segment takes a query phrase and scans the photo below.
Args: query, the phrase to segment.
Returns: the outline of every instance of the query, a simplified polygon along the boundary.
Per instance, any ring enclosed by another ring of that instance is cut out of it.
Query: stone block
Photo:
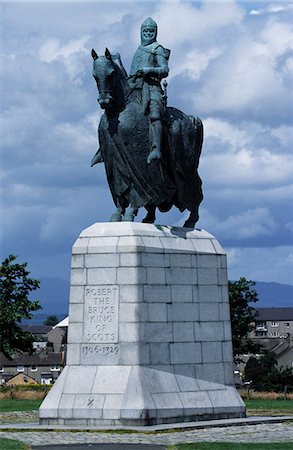
[[[71,260],[71,268],[84,268],[84,261],[85,257],[84,254],[73,254]]]
[[[222,349],[221,342],[203,342],[202,345],[202,351],[203,363],[209,363],[222,362]]]
[[[212,254],[198,254],[193,256],[196,258],[196,267],[201,268],[214,268],[221,267],[221,263],[220,258],[218,255]]]
[[[116,284],[117,280],[116,274],[116,270],[120,270],[119,269],[113,268],[91,268],[87,269],[87,284],[90,285],[107,285]]]
[[[171,393],[167,393],[153,394],[153,398],[155,405],[157,409],[157,415],[161,418],[170,417],[183,416],[183,408],[182,403],[178,394],[173,392]]]
[[[223,362],[232,362],[233,358],[233,353],[232,342],[230,341],[226,342],[222,342],[222,346]]]
[[[220,244],[216,239],[212,239],[211,242],[214,248],[216,253],[218,254],[222,254],[225,255],[225,252],[223,248]]]
[[[120,266],[123,267],[140,267],[141,265],[141,253],[137,253],[136,252],[132,253],[119,253],[121,254],[116,256],[120,257]]]
[[[172,342],[173,338],[172,323],[159,322],[155,322],[153,323],[146,323],[145,326],[145,334],[147,342]]]
[[[190,253],[188,252],[193,253],[193,249],[192,249],[188,240],[180,237],[173,238],[167,237],[161,237],[160,239],[165,252],[168,253]]]
[[[125,284],[129,285],[130,284],[145,284],[147,280],[146,279],[146,268],[138,267],[137,268],[131,267],[119,267],[117,270],[117,283],[121,285]]]
[[[73,418],[82,419],[101,419],[102,417],[103,406],[105,399],[104,395],[91,394],[89,395],[82,394],[80,395],[76,395],[73,407]]]
[[[166,285],[165,286],[161,285],[144,285],[143,288],[143,297],[145,302],[156,303],[158,302],[169,303],[171,302],[171,290],[170,286]]]
[[[83,325],[80,321],[80,323],[70,323],[68,329],[68,344],[78,344],[82,342],[82,335],[83,329]]]
[[[199,388],[195,375],[194,365],[186,364],[187,365],[181,364],[179,365],[175,365],[174,368],[174,373],[176,380],[177,383],[181,392],[186,392],[199,390]]]
[[[121,303],[120,306],[120,321],[121,323],[126,322],[146,322],[148,319],[148,305],[144,303],[135,304],[133,303]]]
[[[91,254],[85,255],[85,267],[88,268],[110,268],[114,267],[114,268],[119,266],[119,255],[117,254],[108,253],[94,254],[95,253]]]
[[[72,250],[72,255],[79,254],[85,254],[88,252],[89,238],[78,238],[76,242],[74,244]]]
[[[193,240],[193,245],[196,252],[197,253],[204,253],[211,254],[216,253],[215,248],[212,243],[210,239],[199,239],[197,240]]]
[[[202,357],[201,344],[193,342],[188,342],[184,343],[170,343],[171,364],[181,364],[202,363]]]
[[[71,323],[76,322],[82,322],[83,320],[83,304],[81,303],[71,303],[69,306],[69,311],[70,321]]]
[[[232,334],[231,325],[230,321],[225,321],[224,323],[223,321],[224,335],[224,339],[225,341],[229,341],[232,340]]]
[[[144,323],[131,323],[127,322],[129,323],[120,323],[119,328],[119,338],[120,342],[137,342],[142,341],[143,343],[145,336],[145,327]]]
[[[201,285],[217,285],[217,269],[215,268],[198,268],[197,272],[198,280],[198,284]]]
[[[119,253],[124,252],[130,253],[132,252],[137,253],[135,252],[140,252],[144,250],[144,244],[142,238],[139,236],[121,236],[118,241],[117,250]]]
[[[212,302],[208,302],[210,303],[200,303],[199,306],[199,321],[205,322],[216,321],[220,320],[220,316],[219,309],[220,305],[218,303]]]
[[[145,388],[145,390],[152,393],[152,395],[160,393],[171,393],[178,392],[179,388],[175,377],[172,368],[167,366],[163,366],[157,365],[159,366],[155,366],[149,367],[144,370],[142,374],[142,382]]]
[[[217,270],[218,285],[220,286],[227,286],[228,281],[227,276],[227,270],[224,268],[220,268],[218,269]]]
[[[150,344],[150,361],[152,365],[160,365],[169,364],[170,366],[170,358],[169,343],[153,343],[155,344]]]
[[[67,365],[78,365],[81,363],[80,356],[80,343],[76,343],[78,344],[71,344],[67,346],[67,348],[66,361]]]
[[[123,394],[125,391],[127,386],[130,373],[132,367],[128,366],[121,367],[117,366],[111,366],[107,367],[103,366],[98,367],[95,378],[92,388],[92,392],[99,394]]]
[[[178,253],[176,254],[172,254],[170,255],[171,263],[171,267],[179,267],[183,268],[185,267],[189,268],[192,267],[191,262],[192,255],[190,254],[182,254]]]
[[[192,286],[190,285],[172,285],[171,288],[171,294],[172,302],[176,302],[183,303],[192,302],[193,300],[193,293]]]
[[[206,363],[204,364],[196,364],[195,368],[195,372],[197,380],[199,387],[203,390],[218,389],[224,386],[225,381],[224,372],[224,368],[222,363]]]
[[[80,286],[85,285],[87,281],[86,274],[86,269],[74,268],[72,269],[71,270],[71,285],[75,285]]]
[[[160,240],[155,237],[149,236],[143,236],[142,239],[144,246],[144,250],[145,252],[158,253],[164,253],[163,245],[162,244]]]
[[[75,398],[75,394],[62,394],[61,397],[58,410],[59,410],[59,413],[62,418],[71,418],[73,414],[73,409]]]
[[[137,343],[130,343],[126,342],[120,344],[121,353],[119,359],[119,363],[121,366],[128,365],[139,365],[150,364],[150,355],[149,344]]]
[[[198,286],[198,299],[201,303],[214,302],[222,302],[222,291],[220,286],[214,285],[205,285],[203,286]]]
[[[191,268],[181,268],[177,267],[179,268],[174,268],[166,269],[166,283],[169,285],[173,285],[177,284],[184,285],[193,285],[197,284],[197,272],[195,269]]]
[[[94,380],[96,375],[97,369],[96,367],[74,366],[70,366],[67,373],[66,379],[66,383],[64,384],[63,393],[66,394],[87,394],[92,392],[92,388]]]
[[[193,390],[189,392],[179,392],[179,396],[183,406],[184,410],[187,410],[189,415],[211,414],[213,411],[213,406],[209,396],[208,392],[203,391],[203,392],[198,391],[194,392]]]
[[[91,237],[89,240],[88,249],[88,253],[94,253],[98,254],[109,253],[113,253],[115,254],[117,250],[118,238],[119,237]]]
[[[104,405],[103,408],[103,419],[112,419],[110,420],[120,419],[121,415],[122,402],[123,402],[124,395],[120,394],[112,395],[114,394],[108,394],[105,399]]]
[[[165,285],[166,283],[165,269],[163,268],[151,268],[153,267],[145,269],[147,270],[147,284],[149,285],[153,284],[158,285],[160,284]]]
[[[167,305],[163,303],[149,303],[148,306],[148,313],[149,321],[152,322],[167,322]]]
[[[85,289],[83,285],[81,286],[75,286],[71,285],[70,288],[70,304],[75,303],[82,303],[84,300],[84,289]]]
[[[195,334],[195,341],[220,341],[220,342],[224,340],[224,329],[223,324],[224,323],[215,321],[207,322],[209,321],[205,322],[198,322],[194,324]]]
[[[194,303],[175,303],[171,305],[170,305],[168,309],[168,320],[172,322],[186,322],[197,321],[198,319],[198,304]]]
[[[224,304],[219,304],[219,320],[224,321],[229,321],[230,319],[230,312],[229,303],[222,303]]]
[[[144,267],[153,268],[157,267],[162,268],[171,266],[170,265],[170,255],[166,254],[158,253],[154,253],[148,252],[150,253],[142,253],[141,258],[142,256],[142,264]]]
[[[120,290],[119,294],[120,298],[120,303],[138,303],[143,301],[143,286],[141,285],[120,285]]]
[[[174,342],[193,342],[194,340],[194,323],[192,322],[174,322],[173,327],[174,338]]]

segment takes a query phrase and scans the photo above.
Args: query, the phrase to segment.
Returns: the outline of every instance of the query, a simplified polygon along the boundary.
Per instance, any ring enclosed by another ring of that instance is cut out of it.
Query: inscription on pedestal
[[[99,344],[111,344],[118,343],[118,286],[107,286],[98,285],[94,286],[86,286],[85,289],[84,316],[84,343]]]

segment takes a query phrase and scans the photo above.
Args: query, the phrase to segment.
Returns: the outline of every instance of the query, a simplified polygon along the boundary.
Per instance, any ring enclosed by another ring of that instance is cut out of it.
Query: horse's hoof
[[[142,221],[142,223],[149,223],[151,224],[155,222],[155,218],[150,218],[146,216]]]
[[[114,213],[114,215],[113,213],[110,219],[110,222],[120,222],[122,218],[122,215],[118,213]]]
[[[131,222],[135,221],[134,220],[135,215],[131,213],[125,213],[123,217],[122,216],[122,221]]]
[[[183,227],[187,228],[191,228],[194,229],[195,223],[195,222],[187,220],[186,220],[183,226]]]

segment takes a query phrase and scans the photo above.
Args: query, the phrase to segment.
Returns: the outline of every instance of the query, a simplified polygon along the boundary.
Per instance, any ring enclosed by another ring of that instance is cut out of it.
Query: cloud
[[[228,255],[228,267],[229,279],[234,280],[238,279],[242,276],[253,281],[259,281],[274,282],[288,284],[292,284],[292,272],[288,272],[288,268],[292,268],[293,262],[293,246],[280,246],[273,248],[262,248],[258,247],[250,248],[226,248]]]
[[[97,126],[102,113],[96,101],[97,89],[91,74],[92,62],[90,51],[93,46],[100,55],[107,47],[113,52],[120,52],[125,67],[129,69],[133,53],[139,44],[141,23],[148,16],[154,17],[159,26],[158,41],[171,50],[168,104],[204,118],[205,138],[199,169],[204,188],[204,200],[200,209],[201,218],[198,226],[207,229],[230,247],[237,250],[231,269],[240,272],[254,266],[247,255],[257,259],[255,265],[261,277],[261,259],[250,248],[270,250],[281,260],[281,247],[283,254],[292,241],[292,220],[293,174],[292,152],[293,136],[292,118],[293,64],[291,7],[283,11],[264,5],[265,13],[253,15],[246,4],[238,2],[189,2],[176,0],[172,2],[129,2],[1,3],[3,40],[0,54],[2,71],[1,78],[3,111],[0,124],[3,160],[1,171],[3,190],[2,220],[3,254],[14,252],[29,260],[41,276],[46,275],[48,265],[62,276],[62,261],[66,267],[72,244],[81,230],[95,221],[107,221],[115,208],[108,189],[103,164],[90,169],[90,161],[97,148]],[[158,223],[182,224],[185,216],[174,208],[167,214],[158,214]],[[289,266],[281,268],[280,277],[288,279]],[[141,210],[139,220],[145,215]]]

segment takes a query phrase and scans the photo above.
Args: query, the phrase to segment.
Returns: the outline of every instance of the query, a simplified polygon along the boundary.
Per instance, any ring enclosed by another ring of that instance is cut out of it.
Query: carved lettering
[[[118,286],[86,286],[85,292],[84,313],[84,342],[89,343],[118,343]]]

